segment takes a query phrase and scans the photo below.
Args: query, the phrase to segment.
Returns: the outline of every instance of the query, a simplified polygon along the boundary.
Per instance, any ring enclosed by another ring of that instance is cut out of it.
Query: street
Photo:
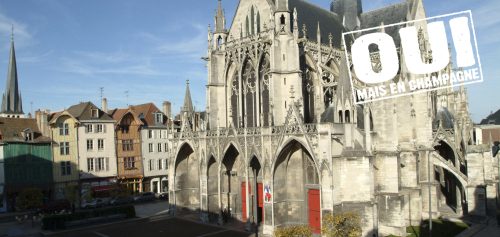
[[[225,229],[220,227],[201,224],[186,220],[175,218],[158,219],[150,218],[148,219],[143,219],[122,223],[118,223],[102,227],[90,228],[83,230],[78,230],[55,234],[46,236],[57,237],[136,237],[163,237],[168,236],[203,237],[207,236],[220,237],[226,236],[231,237],[242,237],[251,236],[251,234],[239,231]]]

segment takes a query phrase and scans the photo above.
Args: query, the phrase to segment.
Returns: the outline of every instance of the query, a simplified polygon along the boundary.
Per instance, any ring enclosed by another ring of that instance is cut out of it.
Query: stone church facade
[[[406,226],[417,225],[431,214],[434,219],[442,215],[442,210],[450,210],[457,215],[473,214],[486,215],[496,210],[495,200],[498,180],[497,166],[488,146],[474,145],[472,130],[473,124],[469,116],[466,90],[462,88],[455,90],[449,89],[358,105],[353,102],[343,44],[341,38],[343,32],[426,17],[422,0],[411,0],[369,12],[363,12],[360,0],[334,0],[330,9],[323,9],[303,0],[241,0],[231,25],[226,29],[226,20],[220,2],[217,10],[213,30],[209,26],[207,60],[208,75],[207,92],[207,109],[202,127],[197,119],[188,92],[181,112],[182,126],[171,141],[172,152],[169,161],[169,194],[172,213],[179,215],[185,211],[195,211],[203,221],[220,221],[220,212],[227,212],[238,221],[254,224],[265,234],[271,234],[276,227],[297,224],[308,224],[318,233],[320,229],[322,216],[334,212],[349,211],[358,213],[362,218],[363,236],[392,234],[404,235]],[[407,73],[401,72],[399,79],[407,80]]]

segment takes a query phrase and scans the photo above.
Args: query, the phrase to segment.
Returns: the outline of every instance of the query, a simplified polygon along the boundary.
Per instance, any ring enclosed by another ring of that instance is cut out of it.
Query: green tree
[[[361,226],[360,215],[350,212],[342,212],[340,213],[324,215],[323,219],[322,232],[323,236],[328,236],[335,237],[339,236],[350,237],[357,237],[362,235]]]
[[[24,211],[33,210],[39,208],[41,208],[43,204],[43,194],[41,190],[36,188],[29,188],[22,190],[19,194],[16,199],[16,208],[20,211]]]
[[[79,194],[80,190],[78,185],[66,185],[64,189],[64,196],[72,205],[76,204],[79,200]]]

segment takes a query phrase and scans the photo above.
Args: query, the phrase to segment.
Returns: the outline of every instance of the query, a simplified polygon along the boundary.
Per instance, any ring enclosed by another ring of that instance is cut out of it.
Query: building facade
[[[141,130],[144,124],[143,120],[149,109],[151,108],[152,104],[145,104],[143,105],[131,106],[125,109],[116,109],[110,112],[113,118],[116,122],[115,126],[116,146],[117,162],[118,178],[117,176],[118,182],[132,192],[142,192],[143,190],[144,173],[142,155]]]
[[[115,121],[106,113],[90,102],[87,102],[72,106],[68,110],[79,122],[77,127],[78,139],[78,166],[81,196],[84,200],[95,196],[99,196],[98,192],[104,192],[110,189],[116,184],[117,168],[115,137],[114,129]]]
[[[55,113],[52,114],[49,122],[51,129],[53,164],[54,186],[54,199],[67,199],[74,203],[78,203],[79,175],[78,136],[78,131],[79,121],[67,110]]]
[[[16,204],[15,200],[18,194],[24,190],[30,188],[36,188],[43,192],[45,200],[49,200],[52,196],[53,191],[52,158],[52,152],[51,141],[49,137],[42,136],[34,119],[12,118],[0,118],[0,131],[2,135],[0,140],[2,153],[5,179],[2,198],[3,198],[4,210],[14,211]]]
[[[278,227],[296,224],[308,224],[316,234],[320,232],[323,215],[347,211],[359,214],[362,221],[363,236],[382,235],[406,235],[406,226],[419,224],[423,219],[439,217],[442,213],[486,215],[497,208],[494,201],[498,179],[494,171],[498,168],[488,146],[474,145],[472,123],[469,115],[465,88],[449,89],[359,105],[353,103],[344,46],[341,41],[342,32],[391,24],[425,17],[422,0],[410,0],[369,12],[364,12],[360,0],[334,0],[330,9],[323,9],[303,0],[248,0],[240,1],[231,25],[226,29],[225,17],[220,2],[216,12],[214,29],[208,32],[209,43],[206,57],[208,72],[207,97],[207,119],[202,130],[193,124],[193,110],[187,97],[181,112],[182,122],[180,133],[175,133],[171,143],[176,154],[170,159],[169,184],[170,205],[175,215],[187,211],[197,211],[203,221],[215,221],[209,218],[225,210],[236,220],[256,225],[263,234],[271,234]],[[408,80],[406,72],[400,73],[401,80]]]
[[[145,116],[143,128],[141,130],[142,154],[144,171],[144,191],[159,193],[168,192],[168,161],[170,149],[168,142],[172,132],[169,130],[168,123],[169,121],[165,114],[153,105]]]

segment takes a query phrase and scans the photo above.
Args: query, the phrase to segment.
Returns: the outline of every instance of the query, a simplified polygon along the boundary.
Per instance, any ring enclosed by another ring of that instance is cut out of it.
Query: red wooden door
[[[258,183],[257,186],[258,192],[257,196],[258,194],[258,207],[263,207],[264,200],[263,197],[263,187],[262,183]]]
[[[311,228],[312,228],[314,233],[318,233],[318,235],[321,231],[320,210],[320,194],[318,189],[309,189],[308,192],[308,198],[309,218],[309,224]]]
[[[264,217],[263,206],[264,208],[264,200],[263,189],[263,185],[262,183],[258,183],[257,185],[258,209],[260,209],[261,215],[261,221],[263,221]]]

